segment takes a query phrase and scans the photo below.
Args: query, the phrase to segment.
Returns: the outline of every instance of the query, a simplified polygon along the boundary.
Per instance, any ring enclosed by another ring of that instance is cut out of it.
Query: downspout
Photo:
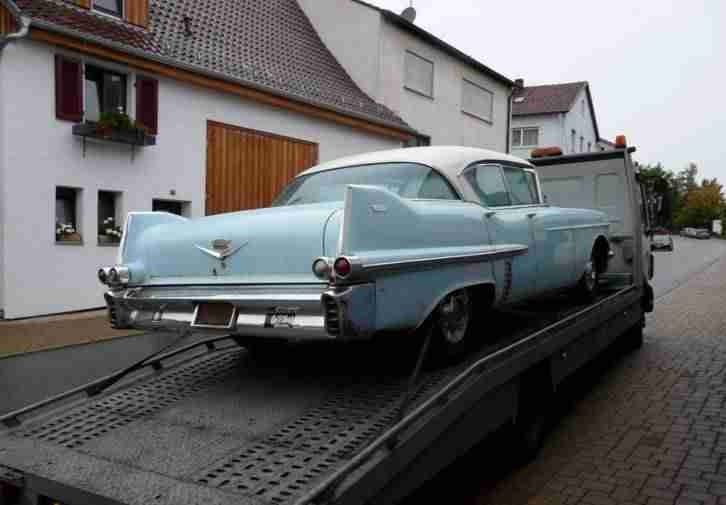
[[[505,154],[511,154],[511,132],[512,110],[512,105],[513,97],[515,90],[514,86],[510,89],[507,106],[507,118],[506,143],[506,147]]]
[[[31,22],[31,18],[24,16],[20,16],[20,27],[18,31],[9,34],[1,38],[0,39],[0,54],[5,46],[10,42],[22,39],[28,36]]]

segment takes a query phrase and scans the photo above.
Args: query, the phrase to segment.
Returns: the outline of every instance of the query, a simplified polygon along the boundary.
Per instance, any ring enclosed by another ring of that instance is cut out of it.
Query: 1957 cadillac
[[[272,207],[191,220],[165,213],[130,213],[126,222],[118,266],[100,269],[98,278],[112,289],[105,295],[112,323],[117,328],[155,328],[233,334],[241,342],[251,339],[317,340],[351,341],[380,335],[408,333],[423,327],[431,330],[435,345],[446,355],[457,355],[466,346],[474,317],[488,307],[516,303],[562,288],[576,287],[589,297],[595,293],[600,275],[606,270],[610,251],[607,216],[598,211],[549,207],[544,203],[535,169],[522,159],[486,150],[458,147],[424,147],[372,153],[327,162],[300,174],[279,196]]]

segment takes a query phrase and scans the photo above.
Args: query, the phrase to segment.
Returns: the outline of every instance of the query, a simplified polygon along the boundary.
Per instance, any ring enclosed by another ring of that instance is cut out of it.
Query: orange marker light
[[[616,135],[615,143],[616,147],[620,148],[624,148],[627,147],[627,143],[626,136],[624,135],[618,135],[617,137]]]

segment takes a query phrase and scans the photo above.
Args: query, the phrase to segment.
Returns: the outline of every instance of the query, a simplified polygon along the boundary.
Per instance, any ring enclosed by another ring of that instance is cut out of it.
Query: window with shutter
[[[136,120],[147,128],[151,134],[158,134],[158,81],[156,80],[143,77],[138,77],[136,81]]]
[[[78,122],[82,121],[83,117],[83,95],[82,91],[83,79],[82,63],[78,60],[70,59],[56,54],[56,117],[62,120]]]

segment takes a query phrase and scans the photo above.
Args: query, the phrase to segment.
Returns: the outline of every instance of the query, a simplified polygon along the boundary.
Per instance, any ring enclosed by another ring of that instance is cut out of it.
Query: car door
[[[476,164],[468,168],[465,174],[475,194],[486,209],[485,218],[491,242],[496,245],[524,245],[528,247],[527,253],[499,263],[495,269],[497,281],[505,283],[504,296],[508,301],[515,301],[533,294],[537,288],[537,260],[532,213],[533,209],[527,206],[514,205],[500,165],[496,164]]]

